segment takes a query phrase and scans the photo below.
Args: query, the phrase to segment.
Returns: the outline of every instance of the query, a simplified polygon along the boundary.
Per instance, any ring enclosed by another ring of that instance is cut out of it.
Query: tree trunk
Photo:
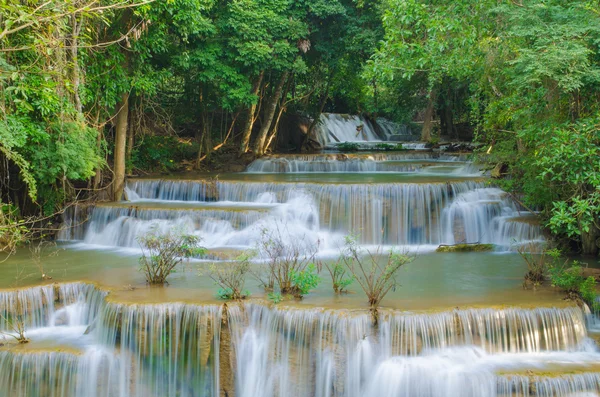
[[[76,15],[71,15],[72,23],[72,30],[71,47],[70,49],[71,53],[72,71],[73,89],[75,106],[78,113],[81,114],[82,112],[82,104],[79,93],[80,87],[80,71],[78,61],[78,37],[80,33],[83,23],[83,21],[78,21]]]
[[[591,224],[588,232],[581,230],[582,250],[584,255],[597,255],[599,250],[598,243],[597,245],[597,240],[600,235],[600,230],[593,224]]]
[[[254,151],[256,155],[260,156],[264,154],[265,148],[265,144],[266,138],[271,126],[276,111],[277,105],[281,96],[283,89],[289,73],[286,71],[282,75],[280,80],[266,109],[265,119],[262,125],[256,142]]]
[[[429,94],[428,100],[428,104],[426,109],[424,117],[424,121],[421,136],[421,140],[427,142],[431,140],[432,134],[432,124],[434,113],[435,107],[434,109],[435,99],[435,92],[432,90]]]
[[[137,114],[135,111],[135,105],[128,116],[129,121],[127,130],[128,130],[127,136],[126,153],[126,164],[131,162],[132,152],[135,141],[135,128],[134,126]],[[132,170],[127,170],[130,171]]]
[[[100,126],[100,110],[98,110],[96,114],[95,123],[95,127],[97,128],[98,132],[96,144],[97,149],[98,153],[101,153],[101,149],[103,138],[103,127]],[[93,184],[93,188],[94,190],[98,189],[102,181],[102,169],[100,165],[98,165],[95,172]]]
[[[113,198],[114,201],[120,201],[124,192],[125,176],[125,165],[126,147],[127,133],[128,117],[129,93],[125,92],[122,96],[121,102],[118,105],[118,112],[116,116],[114,162]]]
[[[255,114],[258,103],[258,98],[256,103],[251,105],[249,109],[248,116],[244,129],[239,154],[241,155],[248,152],[250,140],[255,119]],[[255,84],[252,91],[253,95],[258,97],[264,76],[264,71],[261,71]]]

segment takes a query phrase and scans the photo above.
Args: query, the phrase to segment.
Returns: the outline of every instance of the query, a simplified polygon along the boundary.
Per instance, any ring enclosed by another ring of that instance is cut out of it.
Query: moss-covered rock
[[[440,245],[436,250],[436,252],[440,252],[444,253],[451,252],[486,252],[494,250],[494,244],[457,244],[455,245]]]

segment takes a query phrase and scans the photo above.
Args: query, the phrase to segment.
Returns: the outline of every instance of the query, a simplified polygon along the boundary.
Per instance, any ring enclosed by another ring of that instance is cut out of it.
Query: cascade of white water
[[[555,376],[537,376],[533,377],[525,376],[513,376],[501,377],[498,382],[498,389],[501,395],[520,397],[538,396],[541,397],[597,397],[600,393],[600,374],[596,373],[584,373],[580,374],[571,374]]]
[[[513,200],[502,190],[495,188],[478,188],[473,190],[460,193],[444,211],[443,220],[445,230],[443,239],[446,244],[467,243],[491,243],[506,247],[510,247],[517,243],[522,244],[530,242],[540,242],[544,240],[541,227],[530,222],[515,222],[521,214],[528,214],[528,212],[520,210]]]
[[[193,210],[171,209],[142,209],[134,207],[128,208],[102,206],[92,209],[88,228],[83,239],[85,243],[117,247],[140,247],[136,238],[154,229],[165,231],[175,228],[188,233],[198,233],[205,244],[211,245],[212,240],[219,241],[220,237],[248,227],[258,222],[263,216],[260,211],[238,210]]]
[[[373,328],[368,312],[315,309],[298,309],[248,304],[228,305],[228,322],[232,346],[232,374],[221,372],[220,355],[222,307],[214,305],[166,304],[127,305],[104,302],[106,294],[87,284],[67,284],[55,286],[60,304],[70,318],[61,324],[51,319],[47,328],[35,329],[28,335],[34,344],[50,335],[74,346],[75,352],[0,350],[0,390],[11,390],[11,397],[82,396],[103,397],[218,396],[220,376],[234,377],[236,396],[346,397],[397,396],[569,396],[575,393],[598,393],[600,374],[590,373],[552,377],[504,375],[534,369],[578,368],[597,364],[600,354],[586,337],[584,313],[578,307],[522,309],[517,308],[456,310],[436,313],[417,313],[382,311],[378,328]],[[55,318],[62,317],[60,308],[54,310]]]
[[[135,305],[107,304],[98,321],[96,334],[103,346],[120,348],[119,358],[124,363],[128,363],[128,368],[120,374],[120,390],[128,390],[127,396],[148,397],[148,392],[152,396],[218,396],[219,372],[219,346],[222,308],[218,306],[199,306],[179,304]]]
[[[153,228],[167,228],[177,227],[202,238],[204,245],[210,248],[225,247],[253,247],[261,230],[298,230],[292,234],[292,240],[300,237],[321,242],[322,249],[334,249],[339,246],[340,236],[350,233],[358,233],[360,243],[378,245],[428,245],[466,243],[490,243],[509,249],[516,244],[544,241],[541,227],[528,220],[523,221],[519,216],[522,212],[512,200],[500,189],[483,187],[483,183],[471,181],[440,183],[332,184],[300,183],[243,183],[228,181],[219,181],[212,184],[210,196],[203,181],[175,181],[135,180],[128,183],[129,189],[145,200],[184,200],[205,203],[208,197],[219,197],[219,202],[234,205],[269,205],[270,209],[251,210],[227,209],[222,210],[158,209],[128,208],[120,206],[100,206],[90,210],[90,221],[82,238],[86,243],[117,247],[138,247],[137,237]],[[69,223],[78,223],[79,219],[71,219]]]
[[[336,114],[325,113],[321,115],[319,124],[317,127],[317,135],[321,144],[326,144],[330,142],[361,141],[380,141],[387,138],[378,135],[372,123],[365,118],[360,116]]]
[[[46,286],[34,287],[15,290],[4,291],[0,291],[0,331],[13,331],[13,321],[22,321],[26,327],[40,327],[45,325],[54,312],[55,296],[54,285],[48,285]]]
[[[403,143],[402,145],[404,149],[415,150],[423,150],[427,149],[427,143],[423,142],[419,142],[417,143]]]
[[[370,396],[496,396],[508,388],[496,373],[504,371],[547,367],[560,363],[580,364],[593,363],[600,355],[585,346],[585,324],[582,312],[577,308],[553,309],[475,309],[429,314],[388,313],[382,316],[378,330],[372,328],[369,315],[320,310],[271,309],[250,304],[243,307],[230,307],[230,328],[237,361],[236,374],[237,396],[254,396],[258,390],[265,396],[342,396],[347,397]],[[576,381],[564,379],[561,384],[568,388],[578,389]]]
[[[325,173],[368,172],[372,173],[389,172],[439,174],[462,176],[476,176],[481,174],[478,168],[470,163],[462,163],[455,161],[440,162],[439,160],[429,163],[425,160],[405,161],[379,161],[370,156],[353,158],[329,159],[310,161],[299,160],[292,158],[282,157],[264,158],[256,160],[248,166],[247,173]]]
[[[97,317],[104,305],[107,293],[98,289],[94,286],[90,284],[74,283],[68,284],[60,284],[58,287],[58,297],[62,307],[55,310],[49,320],[49,327],[64,325],[73,326],[86,326],[92,323]]]
[[[419,161],[464,162],[469,160],[470,156],[469,154],[435,152],[419,152],[407,151],[405,152],[385,152],[363,153],[331,153],[274,155],[255,160],[259,165],[261,160],[267,161],[284,159],[289,161],[304,162],[308,163],[313,162],[361,160],[366,159],[379,162],[392,161]]]
[[[269,183],[238,183],[219,180],[215,185],[220,201],[253,202],[261,199],[267,193],[272,200],[275,196],[279,203],[301,202],[307,198],[312,197],[306,207],[318,208],[317,215],[311,209],[311,218],[318,217],[320,227],[331,233],[344,234],[352,232],[360,234],[360,242],[371,244],[423,245],[444,243],[444,230],[441,218],[445,207],[453,197],[483,186],[480,182],[471,181],[421,184],[417,183],[361,184]],[[137,180],[129,182],[128,187],[142,198],[166,200],[206,200],[204,184],[193,181],[168,181]]]
[[[118,375],[122,368],[119,362],[112,353],[102,349],[90,349],[80,354],[56,351],[50,352],[24,352],[0,351],[0,395],[15,397],[113,397],[118,396],[125,397],[129,395],[120,391],[118,385]]]

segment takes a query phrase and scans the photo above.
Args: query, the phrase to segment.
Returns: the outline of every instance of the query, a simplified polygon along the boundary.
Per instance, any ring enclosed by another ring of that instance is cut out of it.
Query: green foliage
[[[250,294],[244,290],[245,278],[250,269],[250,261],[253,256],[252,252],[245,252],[230,262],[216,263],[211,264],[208,269],[210,277],[220,288],[216,294],[223,299],[239,300],[247,298]]]
[[[534,164],[539,170],[539,180],[554,192],[556,201],[552,203],[548,225],[555,234],[565,234],[570,237],[577,237],[584,233],[589,233],[591,229],[598,227],[594,224],[600,216],[600,164],[597,160],[600,156],[600,118],[596,119],[586,119],[542,131],[538,134],[544,137],[545,145],[539,147],[534,153]]]
[[[295,297],[300,299],[318,286],[320,279],[316,266],[311,262],[305,269],[300,271],[293,269],[291,270],[290,274],[292,282],[292,289],[294,292]]]
[[[28,242],[31,237],[31,231],[29,225],[19,219],[19,213],[18,208],[13,205],[0,202],[0,253],[8,256],[15,253],[17,247]]]
[[[342,259],[331,264],[327,262],[326,267],[331,277],[332,281],[332,286],[334,293],[339,294],[347,292],[347,288],[351,285],[353,281],[353,277],[349,275],[345,266],[344,265]]]
[[[360,150],[360,144],[352,142],[343,142],[336,145],[336,149],[341,152],[354,152]]]
[[[146,280],[149,284],[165,284],[167,278],[184,259],[204,254],[206,250],[199,246],[200,242],[199,238],[193,235],[189,235],[177,230],[170,230],[166,232],[162,232],[156,228],[146,234],[138,237],[138,241],[142,249],[142,256],[139,260],[140,264],[140,270],[144,273]]]
[[[403,144],[401,143],[393,144],[383,143],[379,143],[374,146],[375,151],[376,150],[387,151],[401,151],[405,150]]]
[[[597,294],[596,291],[596,282],[594,276],[584,277],[583,273],[583,269],[579,261],[574,261],[571,265],[568,260],[562,263],[556,261],[549,269],[552,285],[564,291],[568,297],[576,296],[580,298],[589,305],[595,307]]]
[[[172,136],[148,136],[138,143],[132,153],[132,164],[133,168],[158,172],[173,171],[179,167],[181,161],[186,160],[190,161],[194,159],[198,150],[197,146],[183,142]]]
[[[217,291],[217,296],[219,299],[226,300],[235,300],[248,298],[250,296],[250,292],[248,290],[244,290],[239,294],[235,292],[230,288],[219,288]]]
[[[597,95],[600,84],[600,65],[597,46],[600,41],[599,5],[588,1],[528,0],[519,3],[463,0],[450,2],[414,0],[397,2],[387,1],[383,21],[386,36],[365,70],[365,79],[377,79],[379,99],[385,98],[383,112],[407,113],[410,118],[424,109],[428,98],[432,98],[443,128],[451,135],[451,124],[457,122],[470,123],[475,129],[477,139],[488,144],[479,154],[478,159],[493,166],[500,163],[507,164],[509,179],[498,181],[500,187],[520,195],[526,205],[541,209],[550,230],[559,237],[566,237],[580,242],[584,252],[593,254],[598,251],[595,241],[600,235],[598,224],[600,205],[598,174],[599,121],[600,99]],[[408,99],[402,92],[421,92]]]
[[[280,303],[283,299],[281,293],[277,292],[272,292],[267,294],[268,299],[275,304],[276,304]]]
[[[596,304],[596,299],[597,295],[596,288],[596,281],[593,276],[589,276],[579,285],[579,292],[583,300],[587,303],[593,306]]]
[[[373,321],[376,325],[378,321],[378,308],[386,295],[398,285],[397,275],[400,268],[414,260],[414,256],[398,252],[390,251],[386,256],[379,247],[375,252],[372,252],[358,248],[356,236],[351,235],[346,237],[346,242],[345,247],[341,254],[341,259],[349,272],[366,294],[373,317]]]

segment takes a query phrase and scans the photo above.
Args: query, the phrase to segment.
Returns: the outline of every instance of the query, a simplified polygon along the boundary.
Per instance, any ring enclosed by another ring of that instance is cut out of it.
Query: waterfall
[[[59,397],[72,396],[99,397],[128,396],[127,391],[119,390],[118,375],[122,368],[118,362],[111,353],[100,349],[91,349],[82,354],[76,353],[54,351],[50,352],[22,352],[0,351],[0,386],[7,394],[1,395],[20,397]]]
[[[175,227],[201,237],[203,245],[209,248],[253,248],[263,231],[287,231],[284,241],[308,240],[319,243],[321,250],[336,250],[343,244],[342,237],[350,233],[358,233],[361,244],[378,245],[430,246],[441,244],[470,243],[492,243],[503,249],[513,249],[519,244],[544,242],[541,227],[530,220],[521,218],[521,209],[500,189],[484,187],[484,183],[475,181],[457,181],[442,183],[379,183],[375,184],[329,183],[274,183],[226,181],[134,180],[128,182],[127,190],[140,199],[127,205],[104,205],[91,208],[86,212],[73,210],[72,214],[85,213],[89,220],[80,239],[85,243],[104,246],[138,248],[137,238],[153,228],[168,229]],[[182,208],[184,204],[211,205],[212,208]],[[83,223],[79,218],[66,221],[72,224]]]
[[[120,375],[121,389],[130,388],[128,396],[147,397],[150,390],[156,396],[217,396],[219,380],[219,347],[221,320],[221,306],[203,306],[175,304],[137,305],[107,304],[98,321],[97,334],[101,344],[108,347],[120,347],[119,359],[130,366]]]
[[[125,208],[104,206],[100,206],[92,209],[88,228],[83,238],[84,243],[116,247],[139,247],[137,237],[145,234],[154,229],[158,229],[166,232],[174,228],[190,233],[197,231],[203,238],[203,242],[211,245],[212,241],[218,242],[222,236],[247,227],[258,222],[261,218],[261,213],[257,211],[245,211],[163,209],[147,209],[136,207]]]
[[[484,185],[473,181],[423,184],[417,183],[371,184],[255,183],[242,183],[227,181],[219,181],[214,184],[213,190],[221,202],[230,202],[236,205],[249,205],[268,202],[272,209],[265,211],[242,211],[238,209],[218,211],[168,210],[146,210],[134,208],[123,208],[119,206],[100,206],[91,210],[90,221],[83,239],[85,243],[122,247],[137,247],[136,237],[153,227],[177,227],[202,237],[204,246],[211,247],[237,246],[253,247],[262,230],[286,229],[294,232],[292,238],[303,237],[320,241],[323,248],[337,249],[340,245],[341,236],[353,232],[360,234],[360,241],[367,244],[404,245],[429,245],[443,242],[444,226],[442,222],[443,210],[453,197]],[[138,180],[129,182],[128,188],[142,199],[159,200],[182,200],[207,202],[206,184],[200,181],[172,181]]]
[[[525,397],[532,396],[549,397],[554,396],[563,397],[597,397],[600,390],[600,374],[596,373],[583,373],[581,374],[552,376],[537,376],[532,378],[524,376],[511,376],[500,378],[499,383],[499,390],[502,395],[511,395],[517,397]]]
[[[413,134],[413,131],[406,125],[398,124],[383,118],[378,118],[374,121],[363,116],[328,113],[323,113],[320,117],[320,121],[316,128],[315,133],[320,143],[324,146],[331,143],[346,142],[366,142],[389,141],[408,141],[417,140],[419,136]]]
[[[369,120],[361,116],[323,113],[320,118],[320,122],[317,128],[317,134],[320,142],[324,145],[331,142],[360,141],[377,141],[386,140],[387,137],[378,135],[375,127]]]
[[[102,397],[217,396],[228,381],[235,385],[227,392],[232,396],[296,397],[423,396],[570,396],[574,393],[599,393],[600,374],[591,371],[568,374],[581,368],[591,369],[600,359],[600,353],[587,339],[584,313],[579,307],[525,309],[515,308],[458,309],[431,313],[417,313],[381,310],[379,327],[372,327],[370,313],[360,310],[306,309],[248,303],[229,304],[225,312],[221,305],[199,305],[179,303],[126,305],[106,301],[106,293],[88,284],[71,283],[52,286],[56,298],[49,303],[53,308],[46,325],[30,330],[31,349],[0,350],[0,390],[11,390],[11,397],[84,396]],[[37,287],[22,297],[37,302],[45,287]],[[70,346],[67,350],[42,347],[51,339]],[[547,371],[566,370],[566,375],[546,376]],[[33,307],[27,299],[24,305]]]
[[[426,153],[422,155],[413,152],[400,154],[384,154],[350,155],[345,154],[331,155],[293,155],[265,157],[256,160],[248,166],[247,173],[275,173],[340,172],[421,172],[437,168],[449,168],[451,173],[458,175],[481,175],[480,171],[470,163],[458,163],[465,160],[460,156],[449,156],[440,154]]]
[[[346,311],[281,309],[249,304],[242,307],[230,307],[230,328],[237,361],[236,372],[237,396],[254,396],[258,390],[265,396],[454,396],[458,395],[481,396],[496,396],[516,387],[497,372],[550,367],[559,363],[592,364],[600,355],[587,349],[584,344],[586,335],[583,314],[579,308],[551,309],[473,309],[429,314],[387,313],[382,317],[378,331],[372,328],[369,314]],[[567,377],[553,382],[566,390],[598,390],[579,386],[577,379]]]
[[[11,323],[14,318],[21,318],[25,317],[23,321],[25,326],[30,327],[39,327],[45,325],[54,312],[55,291],[53,285],[44,286],[27,288],[16,290],[0,291],[0,331],[11,331]]]
[[[491,243],[506,247],[510,247],[516,244],[525,244],[531,242],[538,243],[544,240],[541,227],[531,221],[519,222],[521,214],[529,214],[519,208],[504,191],[496,188],[478,188],[470,191],[460,193],[444,211],[444,221],[445,229],[444,240],[447,244],[464,243]]]

